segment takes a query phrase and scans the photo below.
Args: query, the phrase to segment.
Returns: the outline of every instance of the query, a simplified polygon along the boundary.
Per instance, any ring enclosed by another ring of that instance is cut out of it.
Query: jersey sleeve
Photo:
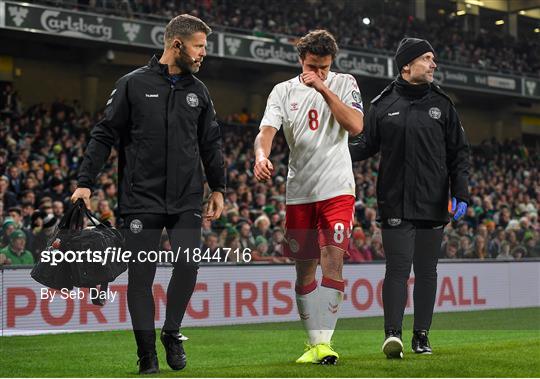
[[[355,78],[351,75],[345,75],[344,83],[342,87],[343,89],[341,95],[341,99],[346,105],[363,113],[364,113],[364,109],[361,94],[357,83]]]
[[[273,127],[278,130],[280,129],[283,123],[284,116],[284,112],[281,99],[279,87],[275,86],[270,94],[268,98],[266,107],[263,118],[262,118],[259,129],[265,126],[269,126]]]

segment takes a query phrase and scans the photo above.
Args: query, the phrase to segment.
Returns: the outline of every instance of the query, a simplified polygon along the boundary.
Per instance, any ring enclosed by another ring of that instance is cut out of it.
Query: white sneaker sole
[[[403,357],[403,344],[401,340],[399,338],[395,337],[388,337],[384,342],[382,348],[383,353],[388,357],[386,358],[398,358],[402,359]]]

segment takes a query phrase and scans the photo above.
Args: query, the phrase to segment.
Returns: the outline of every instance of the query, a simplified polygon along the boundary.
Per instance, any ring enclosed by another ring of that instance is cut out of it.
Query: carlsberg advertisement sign
[[[70,37],[88,39],[107,42],[136,45],[154,48],[162,48],[165,25],[140,21],[135,21],[96,14],[78,12],[39,6],[29,5],[25,3],[2,2],[3,17],[0,21],[0,26],[7,28]]]
[[[91,40],[99,42],[138,46],[159,50],[163,48],[165,26],[169,20],[148,22],[85,12],[81,12],[20,2],[0,0],[0,28],[72,38]],[[207,55],[253,62],[299,67],[298,55],[295,47],[296,37],[282,37],[264,38],[243,34],[224,32],[214,32],[207,39]],[[444,87],[459,88],[467,90],[501,94],[519,97],[540,98],[540,80],[536,79],[477,70],[442,64],[435,73],[435,81]],[[333,62],[333,70],[360,76],[387,79],[392,79],[397,75],[393,57],[369,52],[341,49]]]

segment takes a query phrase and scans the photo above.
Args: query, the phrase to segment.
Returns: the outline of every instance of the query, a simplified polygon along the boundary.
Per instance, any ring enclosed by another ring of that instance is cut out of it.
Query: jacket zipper
[[[404,149],[403,149],[405,156],[403,157],[404,161],[403,185],[402,202],[402,218],[405,219],[406,217],[406,207],[407,201],[406,197],[407,189],[407,180],[408,176],[407,174],[408,168],[408,164],[407,153],[408,155],[407,146],[407,140],[408,122],[408,118],[410,111],[410,107],[412,106],[412,102],[408,101],[409,103],[405,109],[404,126],[405,127],[404,134]]]
[[[169,84],[170,88],[170,89],[167,96],[166,103],[165,121],[166,127],[166,136],[167,136],[166,140],[167,142],[165,146],[166,156],[165,163],[166,161],[165,176],[165,210],[167,214],[168,212],[167,200],[168,178],[168,168],[167,166],[169,162],[168,157],[168,143],[169,137],[168,139],[169,131],[168,119],[169,111],[169,100],[171,95],[174,91],[175,87],[175,84],[171,83]]]

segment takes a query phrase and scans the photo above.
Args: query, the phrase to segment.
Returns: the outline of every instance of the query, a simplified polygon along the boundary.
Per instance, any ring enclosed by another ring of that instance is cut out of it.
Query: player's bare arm
[[[362,132],[363,128],[363,114],[360,112],[348,106],[340,100],[341,99],[327,87],[316,72],[311,71],[300,74],[304,84],[313,88],[319,92],[324,98],[337,122],[353,136],[354,136]]]
[[[255,160],[254,175],[259,182],[263,182],[271,178],[272,173],[274,169],[272,164],[268,157],[270,155],[273,139],[277,132],[276,128],[269,126],[262,126],[255,140],[254,146],[255,154]]]

